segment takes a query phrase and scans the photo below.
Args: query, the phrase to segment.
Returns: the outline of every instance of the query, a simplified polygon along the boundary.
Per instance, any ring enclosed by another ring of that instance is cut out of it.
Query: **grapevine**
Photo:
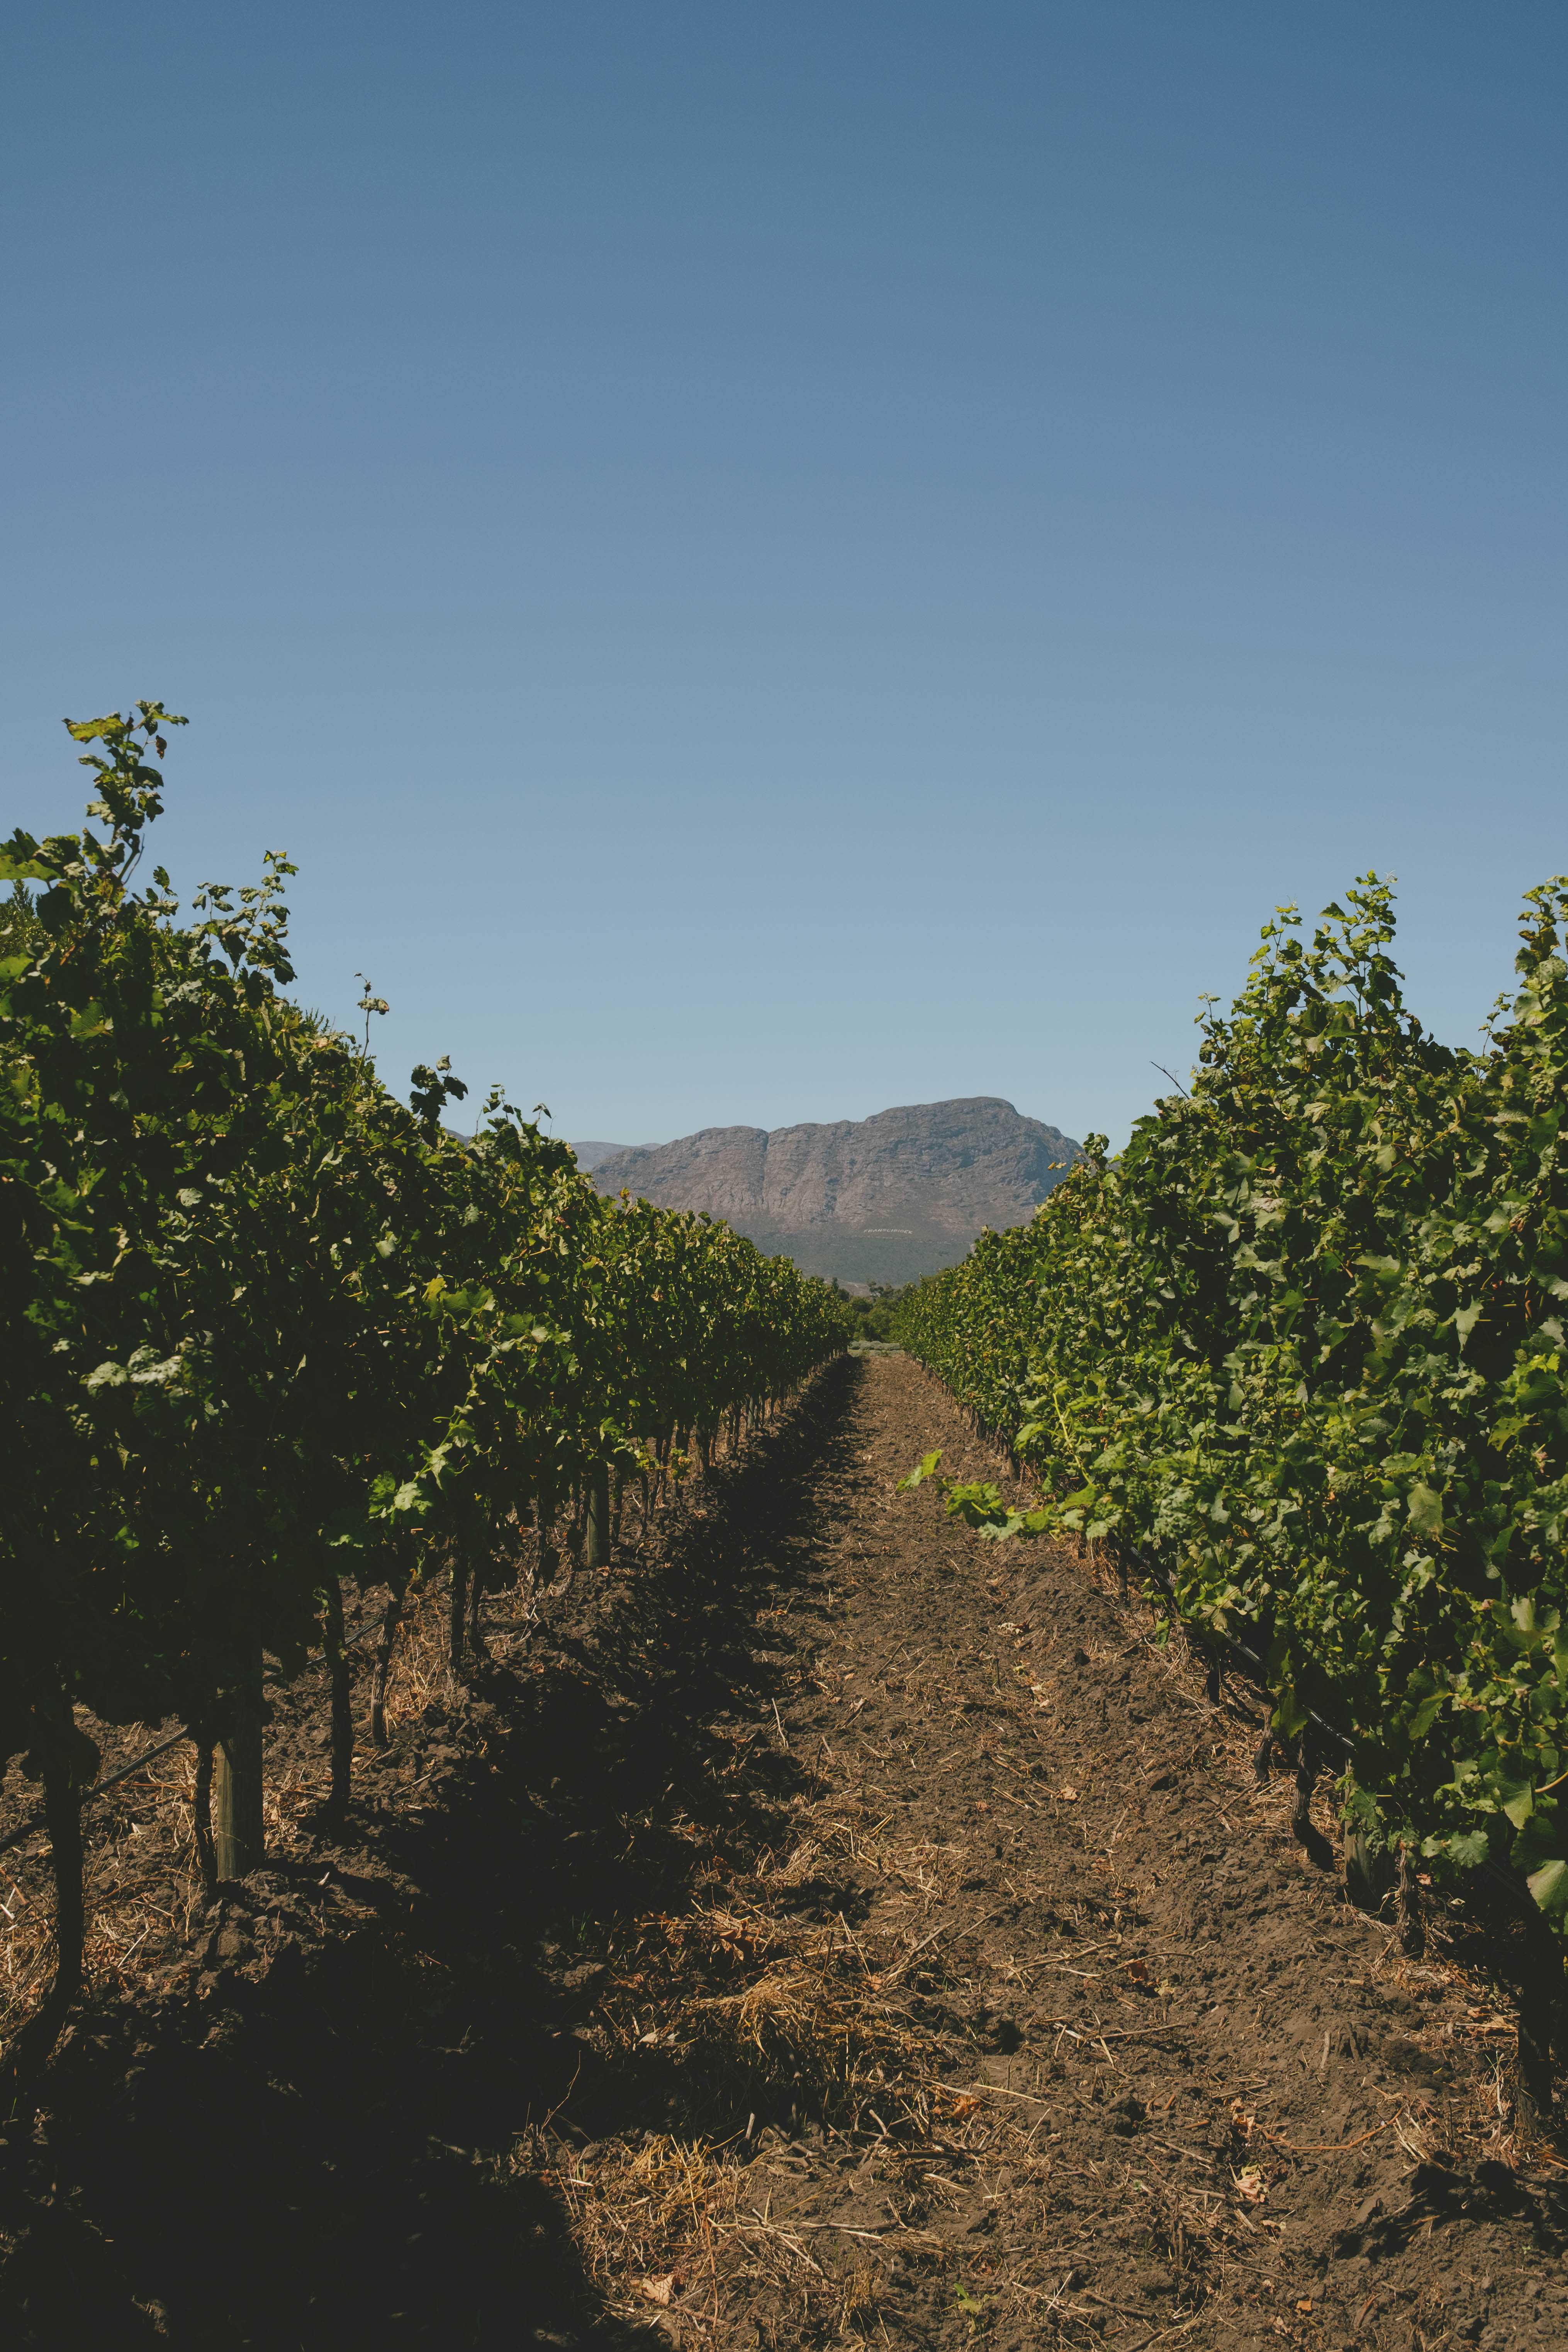
[[[1479,1051],[1441,1045],[1408,1011],[1395,964],[1391,887],[1369,874],[1305,940],[1290,908],[1266,927],[1247,987],[1226,1017],[1207,1003],[1192,1093],[1161,1099],[1115,1158],[1100,1136],[1026,1227],[984,1235],[965,1263],[919,1286],[902,1302],[900,1337],[1038,1481],[1038,1507],[1009,1508],[996,1486],[950,1486],[948,1508],[999,1536],[1072,1529],[1153,1563],[1173,1609],[1201,1641],[1244,1643],[1266,1676],[1281,1739],[1330,1726],[1346,1762],[1342,1801],[1353,1833],[1453,1892],[1506,1876],[1536,1918],[1568,1930],[1568,1653],[1563,1541],[1568,1529],[1568,1140],[1563,1134],[1568,1070],[1568,879],[1528,894],[1513,996],[1499,1003]]]
[[[96,785],[83,832],[39,841],[19,830],[0,851],[15,913],[0,940],[0,1391],[10,1469],[0,1501],[0,1756],[41,1781],[57,1887],[58,1958],[54,1990],[5,2055],[15,2083],[47,2057],[80,1982],[83,1925],[79,1811],[99,1756],[81,1722],[187,1726],[218,1805],[216,1841],[198,1807],[196,1843],[208,1880],[261,1861],[262,1656],[286,1679],[322,1647],[331,1666],[334,1804],[347,1801],[353,1736],[343,1649],[343,1582],[389,1590],[372,1738],[398,1612],[410,1588],[449,1571],[458,1633],[467,1586],[568,1513],[580,1527],[587,1496],[710,1446],[718,1427],[788,1396],[847,1340],[846,1313],[830,1290],[711,1221],[601,1197],[562,1145],[492,1092],[469,1138],[447,1124],[466,1090],[445,1062],[416,1069],[406,1103],[384,1087],[367,1050],[291,1002],[282,857],[255,887],[204,888],[184,919],[163,868],[137,887],[148,831],[162,811],[167,736],[184,720],[147,701],[131,712],[69,725]]]

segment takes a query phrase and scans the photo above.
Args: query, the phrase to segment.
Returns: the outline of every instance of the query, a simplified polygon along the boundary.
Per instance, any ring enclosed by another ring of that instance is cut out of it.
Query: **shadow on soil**
[[[336,1866],[373,1918],[306,1967],[296,1949],[256,1986],[239,1979],[207,2002],[89,2007],[55,2063],[38,2137],[8,2152],[0,2173],[0,2226],[12,2243],[0,2282],[0,2315],[8,2344],[300,2347],[382,2345],[622,2347],[647,2339],[606,2311],[582,2270],[556,2189],[512,2153],[566,2099],[602,2133],[652,2122],[574,2032],[588,2001],[573,1959],[620,1920],[679,1906],[714,1856],[743,1859],[772,1841],[804,1778],[776,1739],[753,1738],[741,1771],[723,1720],[773,1728],[773,1702],[791,1667],[787,1636],[758,1626],[758,1612],[790,1595],[808,1623],[825,1532],[813,1515],[816,1473],[840,1465],[858,1365],[841,1361],[742,1465],[717,1471],[700,1508],[668,1512],[657,1553],[546,1631],[547,1671],[481,1670],[483,1748],[445,1811],[417,1828],[391,1815],[370,1857],[353,1830]]]

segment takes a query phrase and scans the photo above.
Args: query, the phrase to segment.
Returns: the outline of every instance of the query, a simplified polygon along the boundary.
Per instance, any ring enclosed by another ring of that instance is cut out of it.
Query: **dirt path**
[[[582,1579],[532,1629],[501,1635],[474,1685],[409,1713],[385,1759],[362,1759],[349,1838],[294,1847],[186,1931],[174,1877],[157,1972],[105,1982],[57,2065],[39,2138],[0,2153],[0,2317],[16,2345],[392,2346],[1424,2346],[1568,2343],[1564,2167],[1508,2137],[1500,2012],[1451,1949],[1418,1968],[1297,1857],[1285,1781],[1254,1791],[1250,1732],[1065,1549],[984,1544],[896,1482],[933,1444],[956,1470],[993,1473],[948,1403],[907,1359],[854,1360],[600,1579]],[[282,1726],[279,1753],[315,1755],[313,1717]]]
[[[832,1615],[784,1725],[821,1780],[811,1813],[835,1853],[829,1905],[879,1953],[925,1937],[924,2017],[967,2089],[941,2158],[900,2133],[827,2168],[824,2144],[773,2188],[773,2216],[846,2221],[876,2235],[891,2288],[876,2310],[891,2340],[1053,2341],[1361,2344],[1568,2343],[1562,2172],[1549,2161],[1518,2171],[1500,2109],[1499,2017],[1450,1953],[1417,1967],[1301,1859],[1288,1832],[1288,1780],[1254,1790],[1251,1730],[1153,1648],[1147,1613],[1122,1612],[1066,1547],[991,1546],[947,1520],[931,1488],[899,1496],[895,1482],[931,1444],[968,1475],[995,1475],[942,1395],[907,1359],[868,1361],[848,1412],[853,1466],[831,1474],[827,1507],[841,1531]]]

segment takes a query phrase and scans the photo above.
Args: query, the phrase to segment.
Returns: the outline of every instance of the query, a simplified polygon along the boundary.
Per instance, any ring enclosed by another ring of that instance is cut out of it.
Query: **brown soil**
[[[13,2344],[624,2346],[657,2334],[695,2347],[865,2345],[1501,2346],[1568,2341],[1568,2171],[1550,2138],[1514,2128],[1508,1940],[1438,1917],[1420,1965],[1290,1843],[1287,1777],[1255,1790],[1247,1692],[1209,1704],[1200,1675],[1068,1548],[989,1544],[947,1520],[933,1487],[900,1496],[896,1481],[933,1444],[967,1475],[995,1473],[943,1395],[902,1357],[837,1366],[799,1409],[588,1579],[533,1608],[526,1591],[493,1601],[492,1661],[454,1690],[437,1660],[435,1608],[410,1644],[393,1749],[356,1760],[356,1811],[341,1843],[316,1834],[323,1696],[307,1685],[281,1698],[272,1750],[275,1865],[203,1908],[182,1851],[183,1750],[121,1793],[94,1830],[95,1992],[53,2068],[37,2134],[14,2132],[0,2181],[0,2313]],[[20,1967],[42,1959],[40,1864],[16,1866]]]

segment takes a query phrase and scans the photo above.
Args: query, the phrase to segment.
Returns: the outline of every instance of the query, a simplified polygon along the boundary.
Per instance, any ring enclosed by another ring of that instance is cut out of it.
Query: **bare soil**
[[[93,1815],[93,1992],[54,2063],[36,2131],[12,2130],[0,2166],[0,2315],[8,2345],[352,2346],[1509,2346],[1568,2342],[1568,2169],[1552,2132],[1515,2124],[1508,1933],[1438,1915],[1418,1965],[1290,1841],[1287,1775],[1255,1789],[1250,1694],[1207,1698],[1200,1672],[1070,1547],[987,1544],[896,1483],[933,1445],[969,1475],[996,1473],[948,1401],[906,1358],[878,1354],[833,1366],[795,1410],[620,1547],[612,1573],[494,1596],[488,1657],[454,1685],[439,1654],[438,1595],[407,1642],[390,1750],[360,1756],[348,1832],[322,1837],[324,1694],[308,1681],[279,1697],[270,1752],[272,1866],[204,1906],[189,1874],[183,1749]],[[42,1861],[25,1849],[6,1886],[13,2013],[34,1999],[48,1957]],[[0,1829],[31,1799],[10,1782]]]

